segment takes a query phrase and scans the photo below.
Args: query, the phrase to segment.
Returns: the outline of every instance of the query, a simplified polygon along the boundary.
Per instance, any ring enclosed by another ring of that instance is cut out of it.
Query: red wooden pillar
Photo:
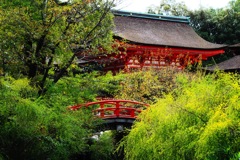
[[[116,105],[115,114],[118,118],[120,114],[120,112],[119,107],[120,109],[120,104],[119,103],[121,102],[116,102]]]
[[[100,109],[101,107],[100,116],[102,118],[104,118],[104,103],[100,103]]]
[[[133,107],[131,110],[131,118],[135,118],[135,109]]]

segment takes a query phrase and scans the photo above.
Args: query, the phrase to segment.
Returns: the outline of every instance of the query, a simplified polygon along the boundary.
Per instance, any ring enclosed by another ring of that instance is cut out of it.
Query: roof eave
[[[189,49],[200,50],[213,50],[220,49],[224,49],[228,46],[227,45],[223,45],[218,47],[208,48],[197,48],[185,46],[168,45],[155,44],[151,44],[136,42],[127,40],[127,42],[129,42],[131,44],[146,45],[153,46],[157,47],[155,46],[164,47],[170,48],[168,47],[179,48]],[[122,37],[116,36],[117,37],[121,38]]]

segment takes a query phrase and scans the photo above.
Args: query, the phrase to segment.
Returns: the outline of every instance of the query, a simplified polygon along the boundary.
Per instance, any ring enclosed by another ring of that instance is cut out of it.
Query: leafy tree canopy
[[[149,7],[148,12],[149,13],[159,14],[164,15],[168,15],[183,16],[187,14],[188,12],[187,6],[186,6],[184,2],[177,2],[174,0],[161,0],[161,1],[159,6],[155,6]]]
[[[71,67],[75,67],[76,58],[77,54],[82,54],[86,53],[91,54],[96,54],[102,51],[107,52],[110,50],[112,41],[111,30],[113,26],[112,17],[113,17],[109,10],[113,5],[113,1],[95,0],[88,1],[80,0],[73,0],[67,4],[52,0],[23,0],[9,1],[5,0],[0,2],[0,36],[1,42],[0,46],[1,60],[1,74],[10,74],[16,77],[22,75],[26,75],[37,85],[41,92],[44,92],[46,81],[50,81],[55,84]]]
[[[189,11],[189,15],[191,18],[191,24],[198,34],[205,39],[209,41],[214,43],[225,44],[235,44],[240,42],[240,32],[239,28],[240,28],[239,24],[240,14],[240,1],[238,0],[236,1],[232,1],[230,2],[228,7],[227,8],[215,9],[210,8],[208,9],[202,9],[190,12]]]

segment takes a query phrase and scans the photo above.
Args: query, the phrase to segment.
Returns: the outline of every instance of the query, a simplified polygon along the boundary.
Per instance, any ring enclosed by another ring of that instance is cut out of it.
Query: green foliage
[[[77,75],[74,77],[64,77],[56,84],[49,83],[48,86],[48,90],[44,96],[43,101],[48,105],[53,104],[51,103],[58,104],[59,107],[72,105],[79,104],[96,100],[96,97],[113,97],[119,89],[119,85],[121,80],[121,75],[117,76],[112,76],[111,72],[106,74],[107,75],[100,75],[100,74],[96,72],[91,72],[93,73]]]
[[[179,87],[171,94],[167,95],[141,114],[138,121],[134,126],[129,134],[123,141],[126,159],[162,159],[166,160],[179,159],[232,159],[239,158],[240,130],[240,86],[239,75],[235,75],[219,73],[204,76],[200,74],[192,76],[183,73],[178,76],[176,80]]]
[[[189,12],[189,16],[191,17],[191,24],[200,36],[207,40],[211,42],[222,44],[235,44],[240,42],[240,29],[239,31],[240,25],[239,21],[240,11],[240,0],[230,1],[228,8],[214,9],[210,8],[198,10],[191,12]]]
[[[165,15],[178,16],[186,16],[188,12],[188,11],[187,7],[184,2],[176,2],[176,0],[161,0],[160,5],[158,6],[149,7],[148,12],[149,13]]]
[[[57,3],[53,0],[25,0],[19,1],[0,1],[0,37],[1,41],[0,48],[0,74],[9,74],[15,77],[26,75],[36,84],[41,92],[38,93],[44,93],[43,91],[49,89],[45,87],[46,80],[50,80],[55,83],[64,76],[72,64],[76,63],[76,58],[77,54],[96,54],[100,53],[99,47],[101,47],[105,54],[111,49],[112,38],[112,34],[111,30],[113,26],[112,17],[110,10],[114,3],[101,0],[92,0],[90,2],[79,0],[75,0],[70,4],[66,5]],[[58,67],[56,70],[56,64]]]
[[[50,82],[46,84],[49,89],[43,96],[39,97],[38,94],[38,89],[28,85],[32,82],[26,78],[16,79],[9,77],[0,77],[0,128],[1,126],[0,135],[0,154],[3,158],[1,159],[34,159],[34,157],[38,157],[40,159],[68,159],[77,156],[83,155],[87,152],[91,151],[93,157],[99,156],[108,157],[108,155],[112,155],[113,147],[113,138],[107,133],[102,136],[99,141],[90,146],[88,139],[97,130],[95,130],[97,126],[103,122],[92,117],[91,108],[87,109],[84,108],[78,111],[74,111],[67,110],[67,106],[84,103],[90,101],[95,101],[97,96],[114,96],[118,90],[120,81],[123,75],[113,76],[110,73],[105,75],[100,75],[97,73],[93,73],[78,75],[75,77],[63,77],[58,83],[54,84]],[[102,150],[93,150],[100,147]]]
[[[151,104],[157,101],[156,100],[156,99],[161,97],[165,94],[172,91],[175,87],[175,82],[174,82],[176,74],[177,71],[173,69],[167,68],[166,69],[158,70],[153,70],[139,71],[133,72],[129,74],[122,75],[123,77],[121,81],[121,85],[120,88],[115,97],[121,99],[127,99],[134,100]]]
[[[0,128],[1,126],[0,135],[0,155],[5,159],[35,159],[36,157],[39,159],[69,159],[69,157],[75,154],[79,154],[85,150],[87,146],[87,141],[85,140],[91,133],[94,126],[98,120],[93,119],[89,111],[79,111],[73,112],[67,109],[67,98],[62,95],[62,99],[54,97],[56,95],[60,96],[59,92],[68,92],[70,88],[75,94],[77,89],[71,87],[64,86],[60,87],[61,83],[60,83],[56,92],[47,94],[46,97],[36,98],[38,94],[38,90],[29,85],[29,80],[25,79],[20,79],[16,80],[12,78],[2,78],[0,80],[0,93],[1,97],[0,104]],[[68,95],[70,103],[75,95]],[[50,97],[53,97],[52,101]]]
[[[103,133],[104,134],[100,135],[99,139],[94,141],[93,145],[90,146],[91,155],[91,159],[94,160],[112,160],[114,149],[113,139],[112,135],[113,136],[111,131],[103,132]]]
[[[95,75],[92,75],[93,80],[94,83],[89,84],[89,88],[95,91],[97,91],[97,96],[102,97],[112,98],[116,96],[120,91],[120,84],[121,82],[125,77],[126,76],[120,73],[118,75],[114,76],[113,76],[111,72],[108,73],[104,75],[98,76],[93,77]],[[86,78],[86,83],[88,82],[88,78]]]

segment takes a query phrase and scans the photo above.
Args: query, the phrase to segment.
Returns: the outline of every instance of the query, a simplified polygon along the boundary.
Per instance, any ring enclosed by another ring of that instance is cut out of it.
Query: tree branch
[[[68,69],[66,68],[69,68],[76,56],[74,53],[66,65],[62,68],[58,74],[56,74],[55,78],[54,76],[54,81],[52,82],[57,83],[59,79],[63,76],[64,72]]]

